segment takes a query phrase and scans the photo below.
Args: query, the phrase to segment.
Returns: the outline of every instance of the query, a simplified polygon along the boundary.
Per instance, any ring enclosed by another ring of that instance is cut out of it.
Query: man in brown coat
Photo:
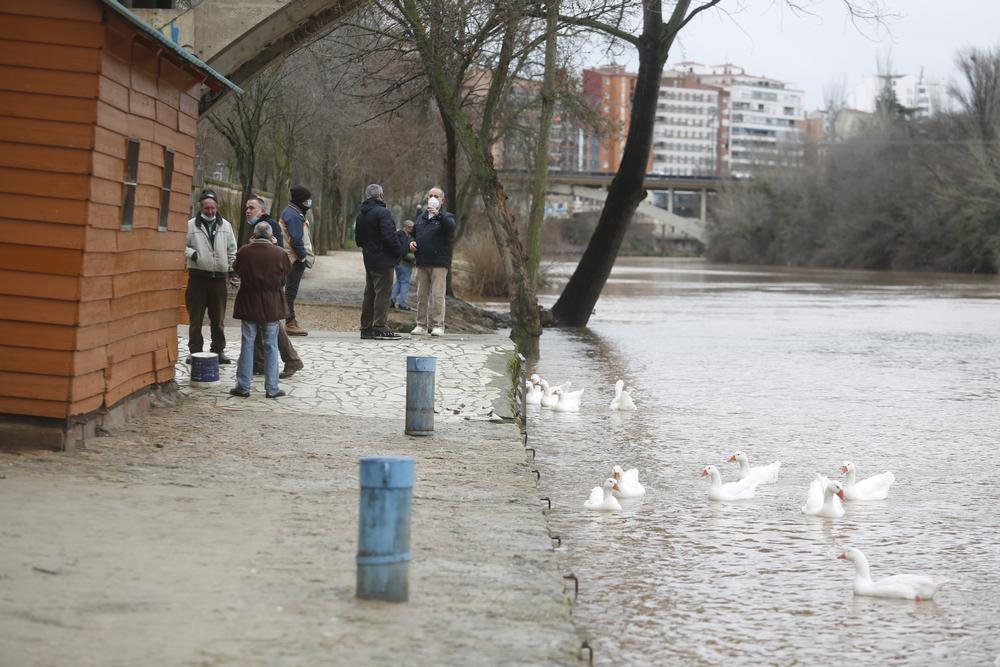
[[[240,278],[240,287],[235,300],[234,318],[242,321],[242,334],[241,351],[237,366],[237,384],[229,393],[234,396],[249,397],[252,383],[254,342],[258,334],[264,338],[265,364],[265,394],[268,399],[286,395],[279,387],[277,336],[279,321],[288,315],[281,281],[291,271],[291,265],[286,253],[271,242],[272,233],[270,223],[261,221],[255,225],[251,241],[237,252],[233,268]]]

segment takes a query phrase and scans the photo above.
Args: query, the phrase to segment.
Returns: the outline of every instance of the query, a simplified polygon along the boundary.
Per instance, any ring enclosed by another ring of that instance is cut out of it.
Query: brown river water
[[[699,260],[646,258],[620,260],[586,330],[546,330],[537,371],[556,384],[568,379],[585,392],[579,414],[530,408],[529,446],[536,448],[542,495],[552,498],[551,527],[563,540],[557,551],[563,568],[579,577],[580,593],[573,615],[601,665],[994,665],[1000,645],[1000,278],[781,269],[709,264]],[[886,501],[847,504],[843,519],[806,517],[799,511],[816,471],[835,477],[845,459],[855,462],[861,478],[891,469],[897,478]],[[932,601],[914,602],[853,596],[853,565],[835,557],[848,545],[866,552],[875,578],[904,572],[943,575],[952,580]],[[760,487],[754,500],[731,504],[709,502],[702,467],[716,463],[726,480],[734,479],[735,465],[723,462],[736,449],[747,451],[752,464],[783,463],[778,484]],[[615,463],[639,469],[646,499],[615,514],[583,509],[591,488],[602,483]],[[631,386],[638,411],[612,414],[608,406],[618,377]],[[541,302],[550,306],[573,266],[554,264],[555,284]]]

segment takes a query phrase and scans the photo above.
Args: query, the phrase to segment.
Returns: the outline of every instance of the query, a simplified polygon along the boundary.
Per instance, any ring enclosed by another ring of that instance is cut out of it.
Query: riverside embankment
[[[289,397],[265,400],[259,377],[249,400],[227,396],[235,367],[223,367],[223,383],[217,388],[191,391],[180,366],[177,398],[164,397],[150,413],[72,453],[0,453],[0,658],[3,665],[396,665],[577,664],[579,643],[536,489],[515,424],[491,419],[507,407],[509,340],[493,335],[360,342],[356,334],[319,334],[294,341],[307,367],[282,385]],[[358,457],[379,454],[409,455],[416,459],[412,525],[411,601],[395,605],[354,599],[358,498]],[[425,353],[438,357],[436,433],[432,438],[404,437],[405,356]]]

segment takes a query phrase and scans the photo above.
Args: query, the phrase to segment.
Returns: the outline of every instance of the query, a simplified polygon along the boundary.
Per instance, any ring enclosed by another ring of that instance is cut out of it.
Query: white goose
[[[856,483],[856,469],[853,463],[848,461],[843,464],[840,471],[847,476],[844,487],[846,499],[854,501],[882,500],[887,498],[890,486],[895,482],[894,474],[890,471],[867,478]]]
[[[533,374],[530,379],[530,383],[526,383],[525,401],[527,405],[539,405],[544,394],[544,390],[540,383],[541,379],[537,374]]]
[[[550,386],[546,380],[542,379],[538,382],[543,389],[543,394],[540,400],[541,407],[549,408],[553,408],[558,401],[562,388],[558,386]]]
[[[772,484],[777,482],[781,463],[777,461],[765,466],[757,466],[751,467],[747,455],[742,451],[737,451],[726,460],[729,462],[735,462],[739,465],[738,479],[742,480],[748,478],[753,479],[762,484]]]
[[[808,493],[806,503],[801,509],[804,514],[832,518],[839,518],[844,516],[844,510],[841,502],[844,498],[843,486],[837,481],[830,480],[825,476],[818,474],[811,484]]]
[[[615,465],[613,469],[613,479],[618,483],[620,490],[614,494],[619,498],[624,499],[640,498],[644,496],[646,492],[643,486],[638,480],[639,472],[635,467],[624,472],[621,466]]]
[[[580,408],[580,401],[585,390],[583,389],[573,392],[566,391],[570,383],[566,382],[563,386],[559,393],[557,402],[552,409],[557,412],[577,412]]]
[[[876,581],[872,580],[868,561],[865,555],[859,550],[855,548],[847,548],[838,558],[852,561],[855,566],[855,577],[853,583],[854,594],[865,596],[908,599],[918,601],[932,599],[937,592],[948,580],[940,577],[906,574],[889,576]]]
[[[616,511],[622,509],[618,500],[614,497],[613,492],[621,489],[613,478],[609,478],[604,481],[603,487],[594,487],[591,492],[589,499],[584,503],[584,507],[591,510],[602,511]]]
[[[754,480],[748,479],[722,484],[721,476],[716,466],[710,464],[701,473],[701,477],[710,476],[711,484],[708,493],[709,499],[719,501],[733,501],[753,498],[758,482]]]
[[[610,404],[609,409],[613,410],[628,411],[632,411],[636,410],[636,406],[628,390],[624,388],[624,381],[618,380],[615,384],[615,394]]]

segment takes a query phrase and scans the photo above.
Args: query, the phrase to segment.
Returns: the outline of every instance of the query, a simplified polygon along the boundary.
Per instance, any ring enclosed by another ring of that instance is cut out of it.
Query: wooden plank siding
[[[162,49],[96,0],[5,0],[0,7],[0,222],[9,234],[0,249],[0,413],[65,418],[108,407],[151,384],[173,379],[177,354],[178,295],[185,279],[184,245],[195,156],[198,75],[175,64]],[[139,163],[132,229],[122,229],[123,182],[128,139],[139,139]],[[165,148],[175,152],[167,230],[159,230]]]

